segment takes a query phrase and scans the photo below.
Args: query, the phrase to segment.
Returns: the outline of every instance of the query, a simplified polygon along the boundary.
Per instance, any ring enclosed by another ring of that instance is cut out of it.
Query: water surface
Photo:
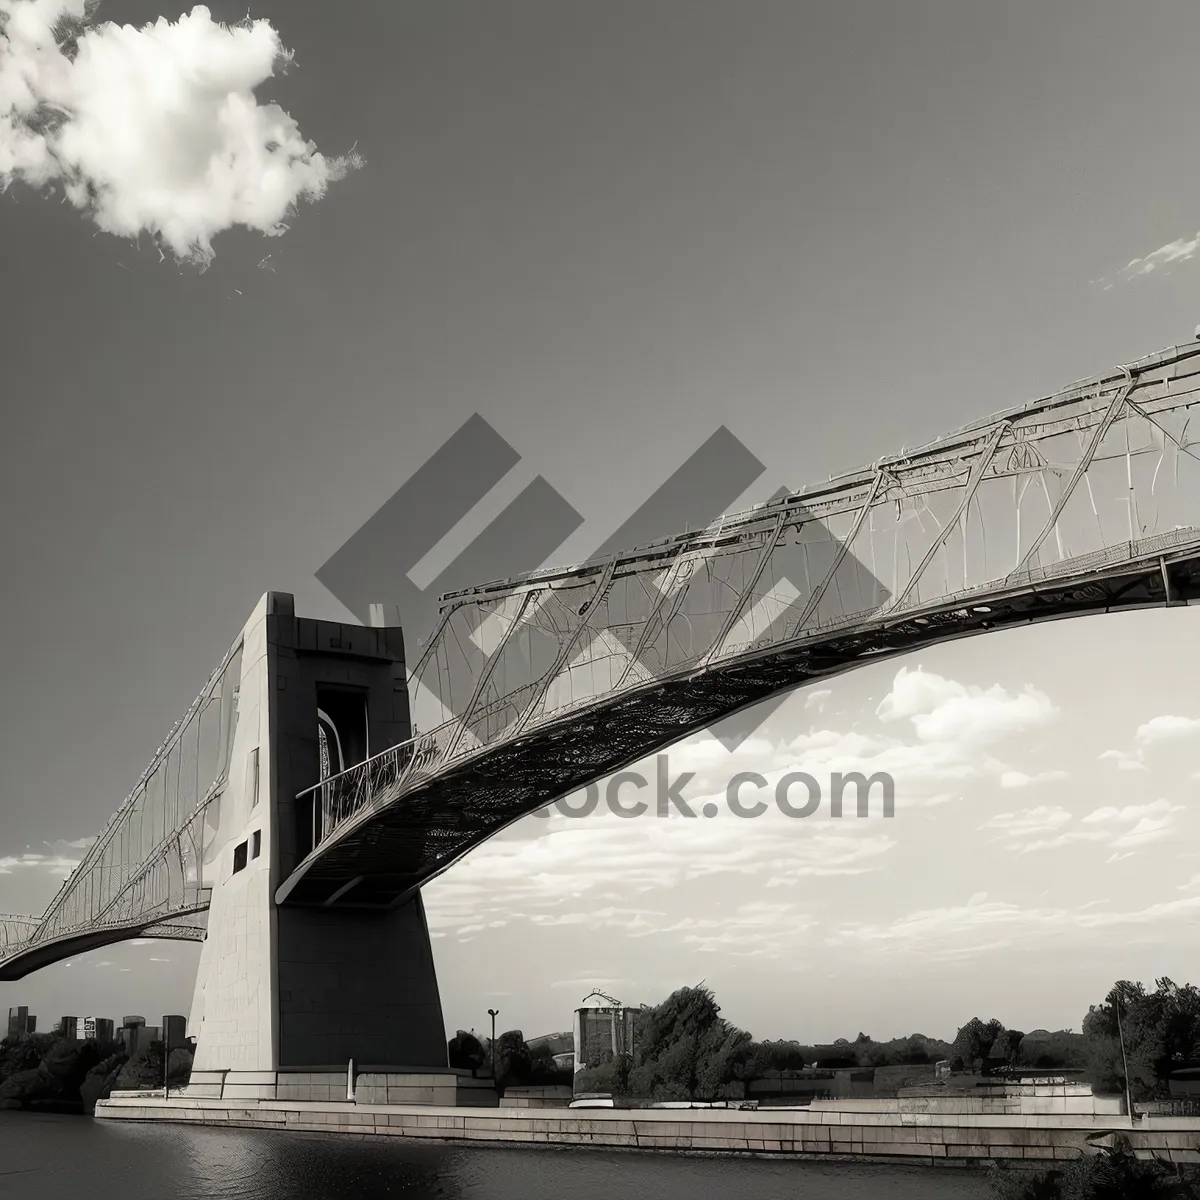
[[[123,1123],[29,1113],[0,1113],[0,1197],[22,1200],[88,1200],[99,1197],[127,1200],[321,1200],[397,1198],[412,1200],[734,1200],[986,1200],[990,1190],[978,1170],[754,1159],[725,1159],[615,1151],[451,1146],[334,1135]]]

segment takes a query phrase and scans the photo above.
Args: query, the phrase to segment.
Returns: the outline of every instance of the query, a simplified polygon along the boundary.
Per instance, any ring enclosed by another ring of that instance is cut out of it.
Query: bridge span
[[[134,935],[197,937],[208,920],[191,1022],[199,1031],[197,1069],[256,1073],[346,1061],[445,1067],[444,1030],[419,888],[476,846],[518,818],[780,691],[939,642],[1046,620],[1200,599],[1200,440],[1189,437],[1200,402],[1200,343],[1163,351],[862,469],[686,534],[582,565],[533,573],[445,596],[438,628],[408,670],[401,631],[297,618],[290,596],[269,592],[128,798],[40,917],[0,918],[0,979],[14,979],[71,954]]]

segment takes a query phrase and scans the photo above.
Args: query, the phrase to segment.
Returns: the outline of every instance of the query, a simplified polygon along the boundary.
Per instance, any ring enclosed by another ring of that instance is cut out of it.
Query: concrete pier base
[[[351,1103],[384,1105],[497,1107],[498,1098],[490,1079],[471,1077],[469,1073],[453,1071],[405,1071],[367,1066],[351,1071],[350,1067],[282,1071],[193,1071],[188,1085],[171,1090],[167,1107],[175,1103],[212,1102],[255,1105],[265,1101],[297,1102],[306,1104]]]
[[[96,1118],[108,1120],[158,1121],[460,1142],[526,1145],[563,1145],[690,1152],[884,1160],[939,1163],[993,1160],[1024,1160],[1041,1163],[1079,1158],[1118,1136],[1128,1138],[1138,1156],[1200,1164],[1200,1119],[1147,1117],[1132,1124],[1128,1117],[1099,1114],[988,1115],[976,1113],[903,1112],[895,1102],[820,1102],[807,1108],[750,1111],[722,1109],[498,1109],[270,1100],[245,1101],[142,1095],[118,1095],[97,1105]]]

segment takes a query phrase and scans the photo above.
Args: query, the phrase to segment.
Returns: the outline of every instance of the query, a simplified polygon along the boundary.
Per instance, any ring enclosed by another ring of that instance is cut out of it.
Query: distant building
[[[7,1037],[18,1037],[35,1032],[36,1028],[36,1017],[30,1015],[27,1006],[9,1008]]]
[[[162,1020],[162,1039],[169,1048],[181,1048],[187,1045],[186,1018],[181,1015],[163,1015]]]
[[[633,1055],[643,1009],[625,1007],[605,996],[608,1004],[596,1007],[581,1007],[575,1011],[573,1067],[576,1073],[590,1066],[594,1066],[623,1054]]]
[[[62,1016],[59,1021],[55,1031],[61,1036],[68,1040],[73,1041],[78,1040],[80,1031],[80,1023],[79,1018],[72,1016]]]
[[[82,1036],[84,1040],[95,1040],[101,1042],[110,1042],[114,1040],[114,1020],[107,1018],[90,1016],[82,1019]]]
[[[122,1028],[119,1036],[129,1057],[135,1055],[140,1048],[144,1048],[147,1043],[145,1018],[140,1016],[125,1016],[122,1021]]]

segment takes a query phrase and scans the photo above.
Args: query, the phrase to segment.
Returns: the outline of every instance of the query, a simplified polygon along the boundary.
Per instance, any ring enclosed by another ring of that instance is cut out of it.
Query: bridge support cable
[[[612,692],[620,692],[641,660],[641,656],[645,649],[658,635],[659,630],[666,627],[678,612],[687,594],[689,583],[696,564],[696,559],[688,556],[686,549],[681,549],[668,570],[667,577],[659,587],[659,597],[648,616],[641,634]],[[670,607],[670,613],[664,617],[664,611]]]
[[[451,759],[470,724],[483,693],[502,658],[505,648],[510,640],[521,627],[526,613],[532,603],[540,603],[540,593],[531,590],[525,593],[518,608],[500,642],[487,661],[461,719],[445,751],[444,760]]]
[[[1019,561],[1010,576],[1018,576],[1029,569],[1029,564],[1057,523],[1080,480],[1084,477],[1109,430],[1121,412],[1136,382],[1136,377],[1129,367],[1121,366],[1125,381],[1116,391],[1101,420],[1096,427],[1091,440],[1051,512],[1048,522]]]
[[[203,820],[209,807],[220,799],[228,782],[228,771],[223,778],[212,788],[201,803],[195,808],[182,829],[174,831],[154,848],[144,862],[135,867],[104,906],[87,921],[88,927],[103,926],[106,918],[126,900],[132,890],[143,884],[152,873],[161,868],[169,872],[169,861],[173,850],[178,857],[183,886],[180,903],[186,905],[188,887],[184,862],[184,838],[191,836],[195,823]],[[205,891],[203,879],[198,877],[194,885],[198,892]],[[55,938],[74,927],[48,935]],[[168,877],[168,895],[166,903],[170,904],[170,881]],[[114,924],[126,924],[122,920]]]
[[[545,675],[543,683],[536,690],[525,710],[513,727],[508,737],[513,740],[518,738],[544,699],[554,681],[567,662],[572,651],[583,631],[588,626],[596,606],[606,595],[621,556],[613,555],[608,560],[601,574],[591,599],[581,606],[578,623],[564,640],[555,661]]]
[[[787,527],[789,514],[785,506],[778,515],[775,526],[768,539],[758,563],[750,578],[717,634],[712,645],[699,664],[697,671],[705,671],[712,660],[718,656],[744,608],[747,604],[782,536]]]
[[[832,582],[850,550],[850,546],[860,531],[877,499],[885,481],[899,485],[899,481],[881,465],[876,468],[870,490],[865,501],[856,514],[852,527],[836,553],[830,568],[818,587],[811,596],[800,616],[790,629],[785,630],[785,640],[791,640],[800,636],[807,622],[817,610],[826,591]]]
[[[448,626],[456,611],[462,607],[461,603],[451,603],[442,611],[437,625],[425,643],[423,651],[417,662],[408,672],[408,686],[411,703],[416,704],[415,686],[420,683],[427,665],[433,660],[436,667],[436,654]],[[415,742],[421,734],[414,726],[413,735],[409,742]],[[433,729],[422,732],[430,733]]]
[[[130,794],[89,847],[38,922],[29,942],[35,946],[104,925],[105,919],[120,907],[147,902],[147,880],[156,870],[166,869],[167,904],[171,901],[170,870],[163,867],[162,855],[190,829],[197,813],[219,796],[227,781],[240,673],[235,667],[240,662],[242,643],[239,637],[207,680],[206,685],[160,746]],[[196,810],[195,787],[203,762],[215,758],[216,778]],[[155,845],[141,850],[147,835],[161,834]],[[134,912],[119,925],[135,924],[145,914]],[[216,705],[217,727],[208,724],[211,706]],[[190,811],[183,817],[178,810],[185,801]],[[195,747],[189,736],[195,732]]]
[[[902,590],[886,608],[885,613],[890,614],[899,609],[910,594],[918,585],[922,575],[968,510],[970,503],[986,473],[992,464],[1005,434],[1011,429],[1011,422],[1005,418],[999,422],[989,438],[978,451],[978,456],[963,486],[963,494],[956,510],[930,546]]]

